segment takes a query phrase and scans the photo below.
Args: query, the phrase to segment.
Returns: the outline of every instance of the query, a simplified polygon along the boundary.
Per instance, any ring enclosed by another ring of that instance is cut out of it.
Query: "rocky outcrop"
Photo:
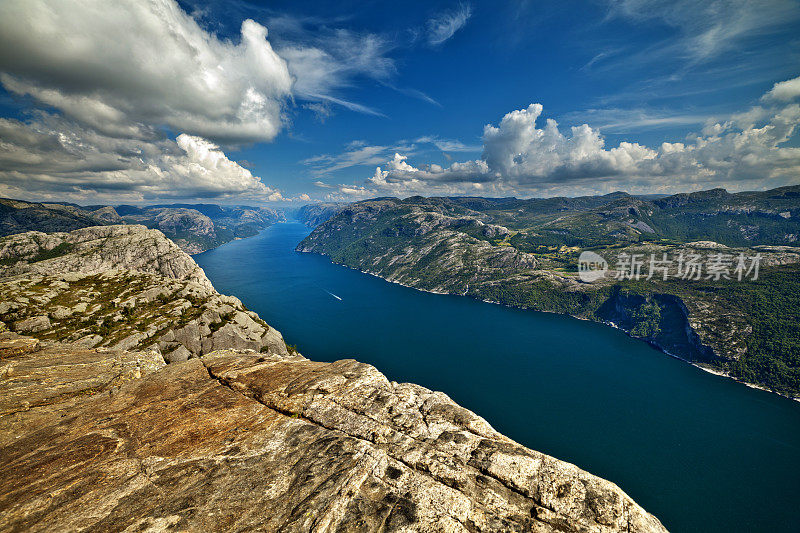
[[[96,209],[90,210],[90,214],[95,218],[103,221],[110,224],[122,224],[123,220],[112,206],[104,206]]]
[[[380,275],[388,280],[436,292],[466,293],[471,286],[520,274],[535,269],[537,262],[533,254],[522,252],[510,246],[495,246],[488,239],[505,239],[510,232],[507,228],[464,216],[456,217],[415,207],[399,211],[386,222],[383,217],[397,207],[391,200],[378,200],[349,206],[333,219],[318,227],[296,247],[297,251],[321,253],[363,271]]]
[[[284,219],[283,213],[264,207],[232,206],[221,206],[213,204],[171,204],[141,207],[118,206],[126,222],[136,224],[141,224],[160,230],[188,253],[193,254],[202,252],[238,238],[253,236],[263,229]]]
[[[0,320],[18,332],[34,335],[45,340],[74,342],[86,347],[152,350],[162,355],[166,361],[181,361],[220,349],[231,348],[286,354],[287,350],[281,334],[247,309],[237,298],[218,294],[203,272],[192,259],[159,231],[133,225],[88,228],[65,234],[26,233],[0,239],[0,258],[9,263],[0,276]]]
[[[211,238],[216,237],[214,225],[210,218],[204,215],[195,209],[176,208],[174,209],[160,209],[154,210],[156,213],[155,220],[157,224],[157,228],[166,234],[184,232],[189,232],[196,235],[209,237]]]
[[[94,274],[116,269],[123,269],[155,274],[174,279],[192,281],[210,289],[211,285],[201,268],[174,243],[157,230],[151,230],[139,225],[92,226],[67,233],[50,233],[30,232],[14,235],[0,239],[0,277],[28,273],[46,274],[72,272],[79,272],[83,274]]]
[[[373,367],[349,359],[328,364],[309,361],[285,345],[282,336],[234,298],[218,294],[193,260],[158,231],[139,226],[107,226],[57,234],[28,233],[0,239],[4,270],[0,279],[0,331],[7,325],[15,331],[0,334],[0,531],[136,531],[387,531],[663,531],[662,525],[613,484],[586,473],[575,466],[520,446],[492,429],[487,422],[438,393],[416,385],[392,383]]]
[[[65,531],[492,531],[631,532],[664,531],[662,525],[613,484],[586,473],[575,466],[522,447],[493,430],[487,422],[440,394],[415,385],[392,383],[371,366],[348,360],[320,364],[298,356],[222,350],[183,363],[163,366],[144,352],[89,350],[58,344],[19,350],[19,339],[0,336],[0,355],[14,341],[17,352],[0,360],[0,449],[0,531]]]
[[[45,233],[70,232],[76,229],[100,225],[139,224],[160,230],[189,253],[198,253],[215,247],[237,238],[249,237],[272,224],[285,219],[283,212],[265,207],[235,206],[222,206],[211,204],[178,204],[139,207],[127,205],[113,206],[81,206],[74,204],[50,203],[34,203],[17,200],[0,198],[0,236],[36,231]]]

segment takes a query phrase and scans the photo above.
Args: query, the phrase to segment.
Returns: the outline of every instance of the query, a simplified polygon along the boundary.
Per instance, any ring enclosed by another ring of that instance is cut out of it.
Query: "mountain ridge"
[[[792,397],[800,397],[800,348],[797,321],[800,248],[793,246],[800,229],[800,185],[765,191],[732,194],[719,190],[649,200],[628,196],[535,199],[530,200],[471,198],[421,198],[367,200],[352,204],[314,230],[296,249],[328,255],[333,261],[418,289],[468,296],[505,305],[561,313],[616,325],[625,331],[693,364]],[[614,266],[624,254],[640,257],[697,256],[707,263],[722,252],[732,260],[740,254],[762,258],[762,279],[738,283],[730,279],[690,282],[678,279],[663,279],[614,281]],[[605,254],[610,269],[606,278],[595,283],[583,283],[576,270],[582,249]]]
[[[28,231],[61,232],[99,225],[132,224],[141,224],[161,231],[190,254],[200,253],[235,239],[250,237],[272,224],[286,219],[284,213],[271,208],[243,206],[221,206],[214,204],[169,204],[139,207],[130,205],[106,206],[99,205],[85,206],[63,202],[55,203],[39,203],[0,198],[0,237]]]

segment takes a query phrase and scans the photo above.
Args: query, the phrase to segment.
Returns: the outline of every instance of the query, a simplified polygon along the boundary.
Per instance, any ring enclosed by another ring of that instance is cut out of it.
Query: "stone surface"
[[[107,223],[120,223],[121,219],[112,207],[106,207],[92,211],[88,211],[72,205],[34,203],[17,200],[0,198],[0,236],[35,230],[44,232],[67,231],[90,226],[103,225]]]
[[[50,321],[46,315],[39,315],[15,322],[15,328],[17,331],[28,332],[37,332],[45,330],[51,327]]]
[[[210,289],[211,285],[201,268],[174,243],[165,237],[161,232],[137,225],[116,225],[112,226],[94,226],[73,231],[69,233],[51,233],[29,232],[10,236],[0,239],[0,260],[7,262],[18,261],[10,266],[0,266],[0,275],[6,276],[26,273],[49,274],[63,272],[79,272],[83,274],[101,273],[113,269],[124,269],[156,274],[173,279],[193,281]],[[68,253],[47,259],[30,262],[41,257],[42,252],[56,251],[59,246],[68,248]]]
[[[495,432],[485,421],[442,395],[415,385],[391,383],[373,367],[350,360],[321,364],[298,357],[226,350],[165,367],[141,353],[83,350],[57,344],[1,363],[15,370],[0,382],[0,455],[0,530],[53,531],[588,531],[664,531],[662,526],[613,484],[586,473],[575,466],[525,448]]]
[[[0,239],[0,256],[20,258],[18,262],[4,271],[0,268],[0,320],[19,332],[29,333],[46,340],[78,342],[85,347],[104,347],[128,350],[154,349],[183,360],[188,352],[190,358],[223,348],[237,348],[282,354],[288,353],[281,334],[269,326],[254,313],[249,312],[237,298],[218,294],[194,260],[158,231],[138,226],[105,226],[83,229],[66,234],[49,234],[29,233]],[[31,262],[21,259],[39,253],[41,249],[53,250],[64,243],[72,245],[65,253],[46,260]]]
[[[287,347],[280,333],[244,307],[238,299],[217,293],[191,258],[157,231],[138,226],[106,226],[59,234],[30,233],[0,239],[0,258],[11,259],[0,273],[0,324],[31,331],[35,338],[0,331],[0,531],[559,531],[563,532],[664,531],[662,525],[613,484],[556,459],[528,449],[495,432],[487,422],[440,394],[416,385],[391,383],[372,366],[349,360],[326,363],[311,362]]]
[[[142,224],[160,229],[185,251],[192,254],[207,250],[236,238],[248,237],[276,222],[284,219],[283,213],[266,207],[224,206],[209,204],[174,204],[170,206],[149,206],[141,208],[126,205],[122,210],[125,222]]]

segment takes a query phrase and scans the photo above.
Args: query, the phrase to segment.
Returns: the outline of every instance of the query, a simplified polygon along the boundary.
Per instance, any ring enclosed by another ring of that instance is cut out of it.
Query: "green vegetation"
[[[0,265],[6,266],[10,266],[22,260],[26,261],[29,263],[34,263],[62,256],[71,252],[74,248],[74,244],[65,242],[63,242],[49,250],[42,248],[41,247],[36,255],[28,257],[13,257],[0,260]]]
[[[655,301],[647,301],[633,312],[633,326],[630,331],[632,336],[643,338],[654,338],[660,333],[661,311],[660,306]]]
[[[732,375],[745,381],[763,384],[774,390],[797,394],[800,390],[800,336],[797,331],[800,320],[800,269],[788,267],[781,267],[765,272],[760,279],[754,282],[732,284],[728,298],[736,300],[743,308],[753,329],[753,334],[747,337],[747,352],[743,357],[727,366]]]
[[[757,245],[800,245],[800,185],[766,191],[730,194],[721,189],[649,199],[618,193],[594,197],[537,199],[437,198],[378,199],[351,204],[320,226],[300,244],[298,248],[328,255],[333,261],[422,289],[459,294],[522,308],[561,313],[615,324],[623,329],[685,359],[709,365],[747,382],[760,384],[785,394],[800,395],[800,266],[796,263],[779,267],[763,268],[758,281],[657,279],[585,285],[564,283],[563,278],[575,278],[578,254],[585,248],[607,253],[670,249],[703,239],[746,248]],[[522,256],[521,252],[535,256],[536,266]],[[689,317],[697,327],[689,328]]]

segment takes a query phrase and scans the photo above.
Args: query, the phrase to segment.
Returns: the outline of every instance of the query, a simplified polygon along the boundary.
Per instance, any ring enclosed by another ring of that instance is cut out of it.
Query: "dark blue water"
[[[608,327],[561,316],[512,309],[455,296],[434,295],[403,287],[331,263],[324,257],[292,251],[309,231],[299,224],[279,224],[253,237],[194,256],[220,292],[235,295],[281,333],[307,357],[317,360],[352,358],[375,365],[392,380],[414,382],[446,393],[457,402],[486,418],[495,428],[526,446],[571,462],[618,485],[673,531],[800,531],[800,403],[714,376],[663,354]]]

